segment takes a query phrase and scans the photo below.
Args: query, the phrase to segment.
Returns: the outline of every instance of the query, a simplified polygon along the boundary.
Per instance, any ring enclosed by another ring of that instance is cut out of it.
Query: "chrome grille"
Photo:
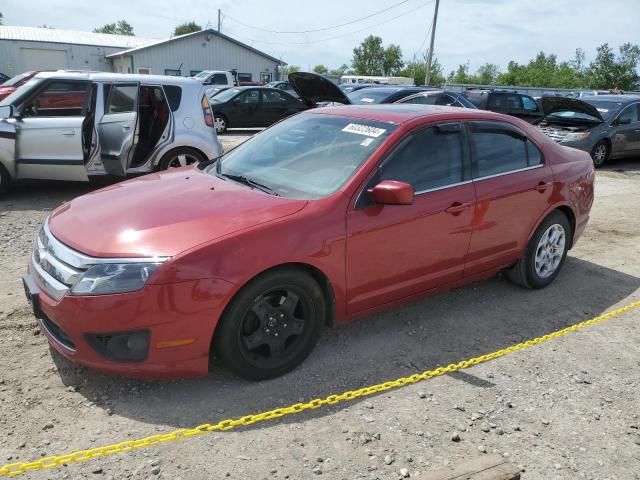
[[[569,132],[549,126],[539,126],[538,128],[546,135],[556,142],[562,142],[566,137]]]

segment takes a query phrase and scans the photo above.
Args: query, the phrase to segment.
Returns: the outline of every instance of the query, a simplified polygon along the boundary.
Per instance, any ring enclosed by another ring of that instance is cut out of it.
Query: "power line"
[[[408,15],[433,3],[436,0],[429,0],[429,1],[411,10],[398,15],[382,22],[359,29],[345,34],[311,41],[301,42],[277,42],[260,40],[260,43],[286,45],[306,45],[325,42],[342,38],[383,25],[402,17]],[[249,39],[253,42],[257,40]]]
[[[319,32],[338,28],[362,21],[390,10],[410,1],[408,0],[403,0],[399,2],[379,11],[373,13],[367,16],[352,20],[341,24],[325,27],[314,29],[299,31],[276,31],[250,25],[242,22],[230,16],[225,14],[225,17],[245,27],[269,33],[282,34],[298,34]]]

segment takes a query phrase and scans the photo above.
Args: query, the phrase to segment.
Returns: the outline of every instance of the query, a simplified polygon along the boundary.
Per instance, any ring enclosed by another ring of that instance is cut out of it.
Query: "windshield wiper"
[[[281,196],[271,188],[254,180],[242,175],[231,174],[218,171],[217,173],[222,176],[228,178],[232,180],[260,190],[271,195],[276,196]]]
[[[199,162],[197,166],[200,170],[204,170],[207,167],[217,162],[220,163],[217,161],[221,158],[222,154],[220,156],[200,162]]]

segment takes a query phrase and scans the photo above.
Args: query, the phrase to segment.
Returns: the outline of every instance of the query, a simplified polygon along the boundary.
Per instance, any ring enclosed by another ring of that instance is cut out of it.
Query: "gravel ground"
[[[19,281],[39,227],[50,210],[66,200],[95,189],[100,184],[38,183],[21,185],[0,200],[0,412],[0,464],[30,460],[251,413],[388,380],[488,352],[582,321],[640,298],[640,162],[618,162],[597,173],[596,200],[588,230],[568,258],[565,268],[552,287],[539,291],[525,291],[498,277],[324,332],[318,347],[299,369],[281,378],[259,384],[242,381],[218,366],[206,378],[168,382],[141,382],[106,376],[70,364],[49,349],[43,336],[38,334]],[[297,479],[399,479],[404,473],[413,479],[432,469],[488,453],[499,453],[523,469],[523,479],[640,479],[640,309],[573,334],[469,369],[369,398],[234,431],[219,433],[29,475],[34,478]],[[233,132],[221,137],[227,147],[246,139],[246,132]]]

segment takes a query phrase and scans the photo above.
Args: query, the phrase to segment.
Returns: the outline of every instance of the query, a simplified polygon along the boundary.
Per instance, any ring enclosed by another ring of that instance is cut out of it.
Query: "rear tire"
[[[594,146],[591,152],[591,155],[595,168],[599,168],[605,164],[609,158],[610,150],[608,142],[601,140]]]
[[[207,160],[201,153],[194,149],[186,147],[179,147],[168,152],[163,156],[158,164],[158,170],[166,170],[170,168],[177,168],[198,163]]]
[[[285,374],[299,365],[310,353],[317,343],[326,314],[326,302],[322,290],[312,276],[302,271],[288,268],[270,271],[249,282],[232,300],[227,307],[216,329],[213,342],[214,352],[228,368],[240,376],[252,380],[265,380]]]
[[[571,227],[565,214],[559,211],[554,211],[539,225],[531,239],[523,255],[516,264],[506,272],[508,278],[514,283],[526,288],[539,289],[546,287],[555,279],[564,264],[571,240]]]
[[[0,164],[0,196],[3,195],[8,192],[11,181],[11,178],[9,174],[1,163]]]

